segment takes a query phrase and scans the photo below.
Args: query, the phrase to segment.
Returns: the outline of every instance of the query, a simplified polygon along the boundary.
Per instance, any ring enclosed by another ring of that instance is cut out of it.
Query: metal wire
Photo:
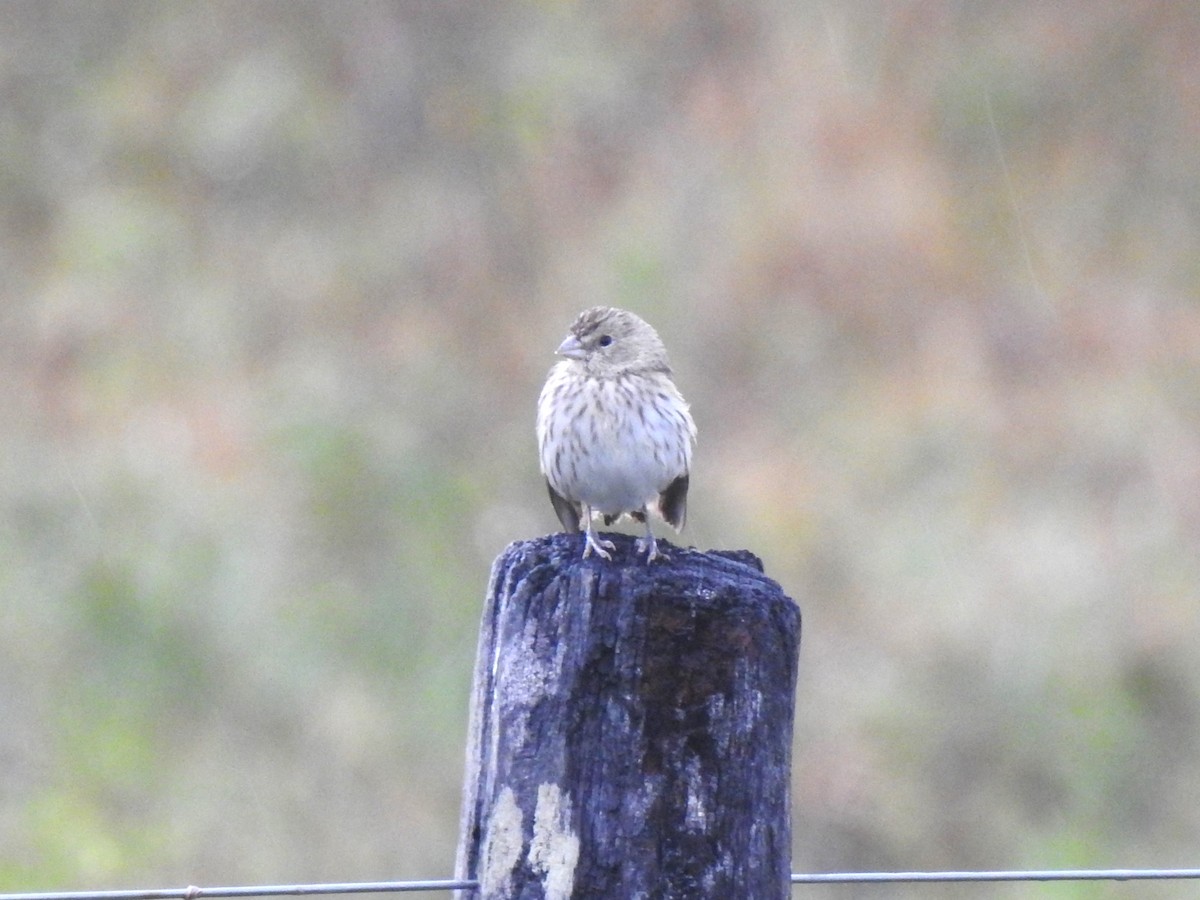
[[[1200,879],[1200,869],[1110,869],[1104,870],[985,871],[884,872],[866,873],[791,874],[792,884],[816,884],[949,882],[1082,881],[1106,881]]]
[[[229,898],[411,892],[434,892],[479,888],[479,882],[472,880],[428,880],[418,881],[365,882],[221,887],[195,887],[137,890],[78,891],[0,894],[0,900],[201,900],[205,898]],[[1200,869],[1108,869],[1098,870],[874,872],[860,873],[796,873],[789,876],[792,884],[1008,882],[1172,880],[1200,879]]]
[[[137,890],[78,891],[0,894],[0,900],[200,900],[204,898],[226,898],[336,894],[416,892],[444,891],[477,888],[479,882],[472,880],[426,880],[426,881],[334,883],[221,887],[195,887]]]

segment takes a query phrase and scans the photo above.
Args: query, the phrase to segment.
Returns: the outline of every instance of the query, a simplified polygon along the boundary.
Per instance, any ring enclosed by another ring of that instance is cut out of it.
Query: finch
[[[596,306],[579,314],[556,353],[564,358],[553,366],[539,397],[536,427],[541,467],[556,515],[567,532],[578,531],[582,521],[586,535],[583,557],[593,552],[609,560],[615,544],[596,535],[592,517],[600,514],[607,526],[626,513],[646,526],[645,537],[638,540],[638,551],[645,550],[647,564],[659,556],[648,513],[654,512],[679,531],[684,527],[691,457],[697,431],[688,405],[674,384],[665,348],[654,328],[630,311]]]

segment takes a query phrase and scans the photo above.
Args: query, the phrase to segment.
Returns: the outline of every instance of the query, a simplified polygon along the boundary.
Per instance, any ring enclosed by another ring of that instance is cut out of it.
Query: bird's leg
[[[616,547],[612,542],[598,537],[593,529],[593,517],[591,507],[585,504],[583,510],[586,524],[585,533],[586,539],[583,557],[585,558],[595,551],[597,555],[607,560],[611,560],[611,551]]]
[[[650,517],[648,514],[644,514],[644,520],[646,531],[644,538],[639,538],[637,542],[637,548],[640,552],[644,548],[646,551],[646,563],[648,564],[654,561],[659,555],[657,549],[656,540],[652,532]]]

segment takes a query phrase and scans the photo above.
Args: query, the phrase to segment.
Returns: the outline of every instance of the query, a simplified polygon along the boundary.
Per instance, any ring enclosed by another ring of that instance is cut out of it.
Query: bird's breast
[[[551,374],[539,403],[538,429],[543,471],[562,496],[591,505],[597,511],[615,514],[641,508],[688,468],[690,457],[690,423],[684,403],[667,380],[668,391],[657,380],[634,377],[600,378],[576,376],[565,369]]]

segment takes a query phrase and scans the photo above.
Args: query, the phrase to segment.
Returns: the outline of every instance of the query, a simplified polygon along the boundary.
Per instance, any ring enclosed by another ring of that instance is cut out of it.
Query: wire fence
[[[0,893],[0,900],[202,900],[206,898],[224,898],[453,891],[475,889],[480,885],[475,880],[426,880],[214,887],[189,886],[181,888],[23,893]],[[790,878],[792,885],[817,884],[858,884],[1107,881],[1200,880],[1200,868],[1161,869],[1032,870],[829,873],[793,873]]]

